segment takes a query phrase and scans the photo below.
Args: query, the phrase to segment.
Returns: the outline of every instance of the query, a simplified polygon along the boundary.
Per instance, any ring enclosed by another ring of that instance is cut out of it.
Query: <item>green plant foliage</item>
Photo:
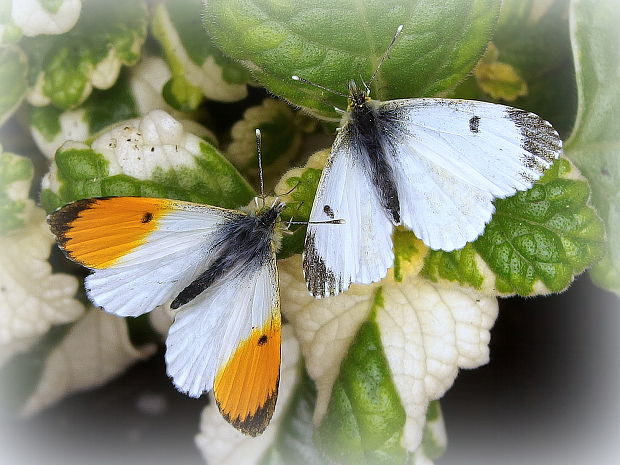
[[[121,65],[134,65],[140,57],[140,49],[146,37],[148,14],[146,4],[142,1],[126,2],[122,0],[111,0],[104,2],[97,0],[84,0],[79,22],[67,33],[56,36],[41,36],[24,39],[21,43],[30,60],[29,83],[32,95],[30,99],[31,103],[38,105],[45,105],[51,103],[62,109],[73,108],[83,102],[90,94],[93,87],[108,88],[116,82]]]
[[[3,153],[1,145],[0,147],[0,234],[4,235],[25,226],[25,217],[28,211],[28,208],[32,201],[28,200],[28,193],[34,172],[32,162],[26,158],[8,153]]]
[[[609,249],[603,260],[592,269],[592,278],[598,285],[620,293],[620,215],[620,138],[618,130],[620,126],[620,95],[617,84],[620,67],[620,55],[618,45],[620,41],[620,14],[616,3],[610,0],[599,2],[580,0],[571,3],[571,31],[579,97],[579,108],[574,130],[566,145],[566,152],[592,184],[592,201],[606,224]]]
[[[23,98],[27,87],[26,80],[28,65],[26,56],[20,49],[14,46],[0,46],[0,81],[2,84],[2,91],[0,94],[0,125],[2,125],[19,105]]]
[[[152,26],[153,34],[160,43],[172,73],[172,77],[165,86],[164,93],[167,102],[175,108],[182,111],[193,110],[201,103],[204,97],[225,102],[238,101],[247,95],[246,83],[249,79],[249,72],[241,65],[222,54],[208,39],[201,18],[202,0],[175,0],[158,4],[155,10]]]
[[[316,391],[312,381],[304,370],[299,383],[296,388],[279,429],[277,436],[274,442],[260,460],[259,465],[328,465],[322,453],[314,445],[313,437],[314,429],[312,418],[316,396]]]
[[[375,297],[374,308],[368,321],[362,324],[341,366],[339,375],[334,384],[327,412],[317,432],[320,448],[337,463],[355,465],[404,464],[407,459],[407,451],[402,447],[401,442],[405,420],[405,413],[392,380],[388,362],[383,351],[378,325],[374,320],[376,308],[382,306],[381,289]]]
[[[230,208],[237,208],[247,204],[254,195],[252,188],[230,163],[211,145],[202,140],[198,145],[199,151],[192,154],[192,161],[171,168],[165,152],[147,151],[142,155],[136,153],[136,160],[149,156],[153,157],[140,179],[125,172],[118,173],[118,162],[114,157],[114,152],[103,154],[87,145],[71,143],[66,144],[57,151],[53,167],[48,177],[41,195],[41,203],[48,212],[76,199],[115,195],[127,195],[178,199]],[[113,127],[109,132],[102,135],[94,143],[103,141],[103,146],[108,146],[118,139]],[[110,173],[110,164],[114,164],[116,172]],[[192,145],[197,138],[192,136]],[[136,169],[133,165],[127,169]]]
[[[309,2],[298,0],[275,2],[264,0],[212,0],[205,3],[205,20],[210,34],[218,46],[227,54],[247,64],[256,79],[277,95],[322,117],[337,118],[332,105],[346,108],[346,100],[290,79],[293,74],[345,93],[348,79],[369,81],[399,24],[405,25],[401,36],[371,85],[373,98],[387,99],[437,95],[458,84],[472,69],[484,51],[497,19],[500,3],[489,0],[476,0],[472,2],[431,0],[421,3],[403,2],[399,0],[342,1],[335,3],[328,0]]]

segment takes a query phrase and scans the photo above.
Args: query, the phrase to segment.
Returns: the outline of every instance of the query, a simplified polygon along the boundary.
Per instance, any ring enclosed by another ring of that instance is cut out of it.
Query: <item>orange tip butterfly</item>
[[[285,204],[276,199],[271,206],[264,206],[264,197],[254,199],[255,207],[238,211],[168,199],[132,197],[109,197],[77,200],[48,215],[48,222],[61,248],[70,259],[92,270],[84,282],[89,298],[107,312],[120,316],[139,316],[169,302],[176,314],[166,340],[166,362],[168,374],[179,391],[195,398],[211,390],[221,413],[227,421],[246,434],[255,436],[263,432],[271,419],[277,398],[280,370],[281,318],[276,256],[285,227],[279,219]],[[261,134],[257,129],[257,143]]]
[[[294,75],[293,79],[348,97],[348,110],[343,115],[338,133],[321,176],[309,221],[314,222],[337,217],[343,219],[343,226],[336,228],[318,228],[312,224],[308,225],[303,260],[304,274],[310,293],[317,298],[338,294],[354,283],[368,284],[383,279],[394,260],[391,235],[394,225],[404,225],[432,249],[448,251],[459,249],[482,234],[494,211],[493,201],[530,188],[562,153],[561,139],[551,124],[533,113],[502,105],[478,101],[435,98],[400,99],[382,102],[370,99],[369,85],[363,91],[350,81],[347,95],[316,84]],[[400,25],[379,65],[384,61],[401,30]]]

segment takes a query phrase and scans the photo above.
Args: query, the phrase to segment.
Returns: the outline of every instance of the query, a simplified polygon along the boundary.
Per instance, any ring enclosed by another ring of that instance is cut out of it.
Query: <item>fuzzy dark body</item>
[[[394,155],[386,153],[381,143],[385,129],[382,127],[383,117],[366,101],[357,96],[352,96],[351,120],[348,125],[349,136],[352,140],[350,145],[356,150],[356,154],[363,165],[364,169],[370,177],[373,186],[377,191],[380,201],[394,224],[400,224],[400,205],[393,172],[387,157],[391,157]]]
[[[212,252],[216,257],[208,268],[181,292],[172,302],[171,308],[176,309],[191,301],[199,295],[234,268],[245,274],[254,272],[270,259],[273,252],[271,244],[277,219],[285,204],[278,201],[274,206],[257,214],[240,215],[227,223],[218,231],[219,237],[212,248]]]

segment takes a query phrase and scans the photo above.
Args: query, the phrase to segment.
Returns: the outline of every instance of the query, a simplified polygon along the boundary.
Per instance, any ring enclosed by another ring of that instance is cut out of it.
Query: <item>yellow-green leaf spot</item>
[[[527,95],[527,84],[514,67],[498,60],[499,53],[496,47],[491,42],[485,54],[474,70],[474,75],[480,88],[493,99],[509,101],[515,101],[518,97]]]
[[[46,209],[51,210],[76,199],[112,195],[127,195],[172,198],[232,208],[247,204],[254,195],[253,189],[229,162],[212,145],[185,130],[182,124],[161,110],[154,110],[143,117],[121,122],[102,133],[90,144],[67,142],[58,151],[48,173],[43,179],[41,201]]]
[[[394,278],[397,282],[402,282],[406,276],[418,274],[422,269],[424,265],[424,259],[429,251],[428,247],[411,232],[398,227],[394,232],[392,237],[393,241],[394,255],[395,255],[393,268]]]
[[[373,97],[382,100],[436,95],[453,87],[470,73],[485,49],[498,16],[500,3],[492,0],[477,0],[472,3],[458,0],[430,1],[415,5],[399,0],[338,1],[324,0],[309,2],[301,0],[287,0],[266,3],[256,0],[213,0],[205,2],[205,20],[208,33],[225,53],[245,64],[257,80],[274,93],[320,117],[330,119],[340,118],[332,106],[346,108],[346,99],[290,79],[295,75],[345,93],[349,79],[369,81],[398,26],[404,25],[401,36],[371,84]]]
[[[226,151],[229,159],[245,174],[253,181],[258,181],[258,167],[256,146],[255,129],[260,129],[262,134],[262,159],[266,192],[270,191],[284,171],[291,165],[297,156],[305,133],[310,132],[315,128],[316,123],[305,115],[292,109],[285,103],[279,100],[271,99],[265,99],[261,104],[247,109],[243,114],[243,118],[233,125],[231,132],[232,140]]]
[[[460,368],[472,368],[488,362],[489,331],[497,316],[497,300],[467,288],[430,282],[415,275],[406,275],[401,283],[389,276],[379,283],[363,286],[354,285],[346,292],[330,299],[315,299],[308,294],[301,270],[300,256],[295,256],[279,262],[282,296],[282,311],[293,326],[299,338],[307,369],[317,388],[317,401],[314,417],[316,422],[321,422],[330,412],[330,403],[335,395],[339,395],[336,406],[345,401],[341,389],[332,391],[332,387],[342,374],[350,348],[356,344],[356,336],[365,322],[372,321],[378,329],[382,349],[388,368],[379,378],[393,384],[405,414],[405,422],[401,429],[402,445],[411,453],[421,445],[426,420],[425,413],[430,401],[440,398],[453,382]],[[360,409],[354,415],[364,415],[374,411],[371,405],[349,399],[350,408]],[[365,373],[376,373],[365,369],[362,361],[355,371],[349,361],[350,381],[357,376],[364,380]],[[359,438],[352,432],[348,444],[358,444]],[[383,412],[386,418],[391,418],[395,411],[390,408]],[[377,376],[368,374],[369,383],[376,382]],[[356,416],[344,416],[342,422],[352,421]],[[348,425],[340,431],[354,431]]]
[[[28,100],[32,105],[41,106],[52,104],[62,109],[74,108],[83,102],[90,94],[93,88],[108,89],[117,81],[122,65],[134,65],[140,57],[141,47],[146,37],[148,12],[145,2],[140,0],[129,2],[122,0],[110,0],[103,2],[96,0],[86,0],[83,5],[79,20],[69,32],[58,36],[40,36],[23,39],[21,43],[30,60]]]
[[[156,6],[152,22],[153,34],[160,43],[172,73],[172,77],[165,86],[164,95],[169,104],[180,110],[188,110],[195,109],[205,97],[214,100],[229,102],[240,100],[247,96],[247,83],[249,79],[249,72],[239,64],[222,54],[211,42],[205,30],[205,26],[202,21],[202,0],[178,0],[172,3],[161,3]]]
[[[4,45],[0,47],[0,83],[2,83],[2,91],[0,94],[0,126],[8,119],[17,108],[24,97],[27,86],[27,73],[28,65],[26,56],[19,48],[9,45]]]
[[[74,27],[80,16],[82,2],[88,0],[21,0],[17,1],[13,1],[12,18],[16,26],[20,28],[22,32],[25,36],[31,37],[44,34],[49,35],[53,35],[64,34]]]
[[[592,270],[592,278],[599,285],[620,294],[620,188],[620,137],[618,129],[620,125],[620,95],[616,85],[620,77],[620,55],[617,45],[620,40],[620,12],[615,1],[608,0],[600,2],[588,0],[571,1],[571,34],[578,90],[579,107],[573,132],[565,147],[566,153],[588,179],[592,187],[592,202],[605,222],[609,247],[603,259]]]
[[[200,431],[195,438],[195,442],[207,463],[222,465],[254,465],[259,463],[263,455],[275,445],[281,435],[289,433],[283,429],[288,425],[287,417],[291,403],[296,401],[295,397],[298,384],[300,380],[300,355],[299,346],[294,336],[290,325],[284,325],[282,329],[282,362],[279,387],[278,399],[273,416],[268,427],[263,434],[255,438],[250,437],[231,427],[229,423],[222,417],[213,399],[202,411],[200,423]]]

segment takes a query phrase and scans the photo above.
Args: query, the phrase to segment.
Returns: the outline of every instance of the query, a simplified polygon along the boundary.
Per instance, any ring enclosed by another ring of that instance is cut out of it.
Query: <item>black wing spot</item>
[[[258,340],[258,345],[261,346],[267,343],[268,339],[268,338],[264,333],[263,336],[262,334]]]
[[[472,133],[478,133],[479,131],[479,127],[480,117],[478,116],[473,116],[469,121],[469,128]]]
[[[332,209],[329,205],[324,205],[323,210],[331,219],[334,219],[334,213]]]
[[[142,223],[148,223],[152,220],[153,216],[154,215],[150,212],[146,212],[143,216],[142,219]]]

